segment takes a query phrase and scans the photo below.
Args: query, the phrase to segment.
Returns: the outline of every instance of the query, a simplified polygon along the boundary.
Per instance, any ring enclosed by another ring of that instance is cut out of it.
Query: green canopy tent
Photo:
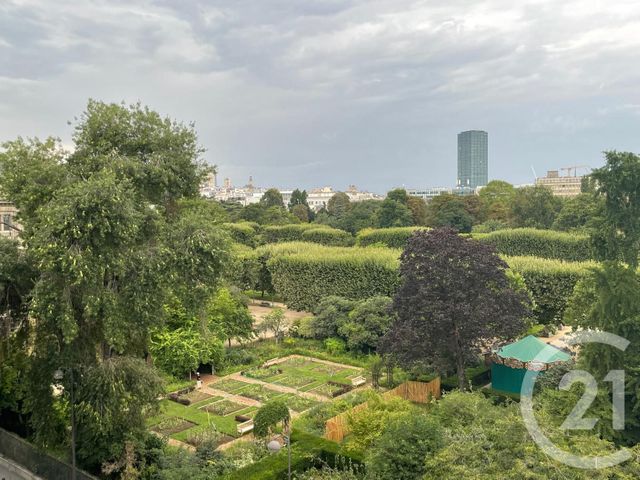
[[[569,361],[571,356],[559,349],[540,340],[536,337],[529,335],[514,343],[505,346],[493,353],[492,374],[492,389],[520,394],[523,381],[527,371],[533,371],[542,372],[557,364]]]

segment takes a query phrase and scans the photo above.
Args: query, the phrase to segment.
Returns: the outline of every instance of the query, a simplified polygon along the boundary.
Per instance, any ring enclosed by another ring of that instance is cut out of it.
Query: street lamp
[[[73,369],[71,368],[65,369],[69,372],[70,392],[71,416],[71,445],[72,467],[72,480],[76,480],[76,433],[75,410],[74,382],[73,375]],[[60,368],[54,371],[53,377],[56,382],[61,382],[64,378],[65,374],[64,369]]]

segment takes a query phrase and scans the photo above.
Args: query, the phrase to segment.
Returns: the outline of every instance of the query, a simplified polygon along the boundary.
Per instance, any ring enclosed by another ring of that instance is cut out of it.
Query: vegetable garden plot
[[[225,416],[232,413],[246,408],[246,405],[245,405],[227,400],[222,400],[217,402],[206,405],[200,409],[219,416]]]
[[[283,395],[283,393],[269,389],[262,385],[253,384],[241,391],[241,396],[255,400],[263,403]]]
[[[184,419],[179,417],[170,417],[161,421],[155,425],[151,427],[151,430],[158,433],[163,436],[169,436],[174,434],[191,428],[197,425],[197,424]]]
[[[210,384],[209,383],[209,387],[214,389],[223,391],[228,393],[232,393],[234,394],[238,392],[251,384],[237,380],[231,379],[224,379],[214,383]]]

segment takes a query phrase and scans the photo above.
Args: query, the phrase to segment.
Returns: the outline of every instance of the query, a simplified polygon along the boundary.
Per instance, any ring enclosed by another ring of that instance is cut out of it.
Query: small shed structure
[[[571,360],[571,356],[563,351],[542,341],[535,336],[529,335],[514,343],[505,346],[494,352],[492,360],[492,389],[519,394],[522,388],[523,381],[527,371],[543,372],[555,365]]]

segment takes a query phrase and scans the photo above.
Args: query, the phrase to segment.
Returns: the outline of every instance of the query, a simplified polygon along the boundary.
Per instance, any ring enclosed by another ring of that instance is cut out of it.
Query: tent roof
[[[522,362],[530,362],[536,360],[536,362],[544,363],[563,362],[571,359],[570,355],[551,345],[545,343],[532,335],[529,335],[514,343],[505,346],[498,350],[497,355],[503,358],[510,358],[518,360]]]

